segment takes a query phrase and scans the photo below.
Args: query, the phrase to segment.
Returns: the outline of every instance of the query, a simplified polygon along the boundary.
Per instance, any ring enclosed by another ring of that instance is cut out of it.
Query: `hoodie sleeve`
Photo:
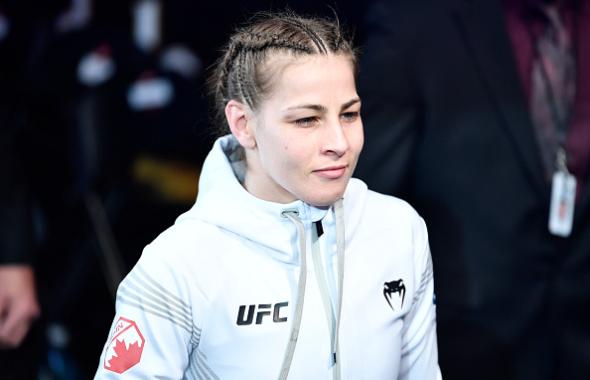
[[[198,345],[200,332],[194,321],[193,314],[194,300],[190,299],[189,289],[179,267],[167,253],[148,245],[137,264],[121,283],[117,291],[116,314],[107,340],[103,349],[95,379],[182,379],[189,362],[189,356]]]
[[[432,263],[428,241],[427,229],[424,222],[420,217],[419,225],[415,227],[414,235],[415,257],[415,275],[416,283],[410,312],[405,316],[405,326],[403,332],[403,341],[400,374],[399,380],[438,380],[442,378],[438,364],[438,358],[436,328],[436,317]]]

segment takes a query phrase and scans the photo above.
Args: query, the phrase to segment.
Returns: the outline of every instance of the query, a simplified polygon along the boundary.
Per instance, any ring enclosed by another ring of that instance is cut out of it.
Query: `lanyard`
[[[539,63],[541,76],[544,90],[548,100],[552,119],[555,127],[554,129],[559,147],[556,156],[557,164],[561,170],[562,160],[566,160],[567,156],[562,156],[561,152],[566,153],[566,140],[574,104],[571,105],[572,109],[565,111],[562,116],[560,113],[555,93],[550,81],[548,71],[541,55],[538,39],[535,35],[530,24],[527,24],[527,28],[533,49],[534,58]],[[573,31],[571,41],[572,51],[576,53],[578,24],[578,18],[574,17]],[[574,66],[566,75],[575,75],[575,59]],[[550,18],[545,13],[543,17]],[[552,22],[550,19],[545,22]],[[573,100],[575,103],[575,94]],[[544,12],[539,10],[539,12],[546,13]]]

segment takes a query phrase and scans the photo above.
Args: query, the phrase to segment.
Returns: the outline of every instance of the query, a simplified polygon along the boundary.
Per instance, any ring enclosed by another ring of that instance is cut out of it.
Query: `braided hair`
[[[233,99],[249,106],[251,110],[256,110],[262,98],[272,91],[272,75],[280,68],[270,65],[270,59],[280,54],[295,58],[314,55],[342,54],[349,57],[356,74],[357,68],[357,53],[354,49],[350,40],[343,33],[337,19],[333,21],[324,19],[303,17],[290,13],[271,13],[259,14],[247,25],[236,30],[223,50],[221,56],[214,66],[208,81],[209,91],[214,101],[216,125],[220,135],[229,133],[224,111],[226,103]]]

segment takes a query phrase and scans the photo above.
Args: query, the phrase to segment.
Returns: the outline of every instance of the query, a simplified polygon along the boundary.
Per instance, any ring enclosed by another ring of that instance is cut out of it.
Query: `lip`
[[[333,166],[320,169],[314,171],[314,173],[320,176],[321,177],[328,179],[337,179],[343,176],[347,168],[347,165],[340,165],[336,166]]]

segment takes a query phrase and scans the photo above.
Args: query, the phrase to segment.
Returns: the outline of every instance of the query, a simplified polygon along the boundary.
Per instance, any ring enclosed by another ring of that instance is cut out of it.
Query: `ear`
[[[256,142],[253,127],[253,120],[251,116],[250,108],[246,105],[235,100],[230,100],[225,107],[225,115],[232,134],[244,148],[249,149],[256,147]]]

